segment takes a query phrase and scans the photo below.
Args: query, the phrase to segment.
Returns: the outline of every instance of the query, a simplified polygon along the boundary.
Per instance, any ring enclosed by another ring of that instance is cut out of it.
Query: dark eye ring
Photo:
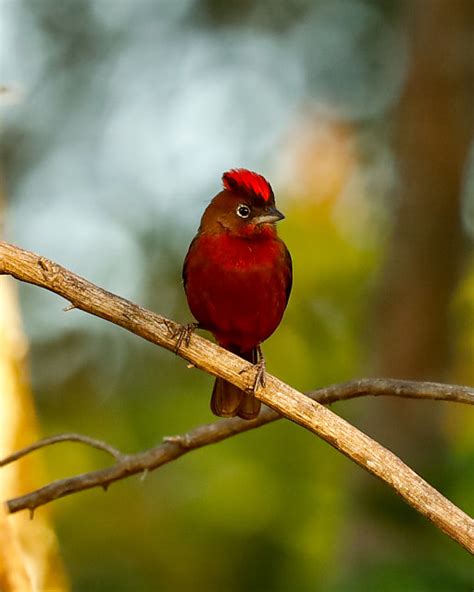
[[[250,214],[250,209],[247,205],[243,204],[240,204],[237,208],[236,212],[239,217],[244,218],[248,218]]]

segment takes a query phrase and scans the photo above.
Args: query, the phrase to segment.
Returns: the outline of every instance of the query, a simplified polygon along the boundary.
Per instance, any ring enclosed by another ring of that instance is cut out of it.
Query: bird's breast
[[[213,332],[220,344],[226,347],[248,351],[266,339],[278,326],[286,306],[289,271],[285,263],[285,249],[283,243],[275,237],[252,240],[224,235],[222,236],[202,236],[197,238],[190,249],[186,261],[186,292],[192,313],[203,326]]]

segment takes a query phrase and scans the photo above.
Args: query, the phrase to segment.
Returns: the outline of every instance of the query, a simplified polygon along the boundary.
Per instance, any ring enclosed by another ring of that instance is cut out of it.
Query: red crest
[[[267,180],[262,176],[254,172],[244,169],[233,169],[224,173],[222,179],[224,187],[228,191],[239,190],[254,195],[261,198],[265,201],[269,201],[273,199],[273,191]]]

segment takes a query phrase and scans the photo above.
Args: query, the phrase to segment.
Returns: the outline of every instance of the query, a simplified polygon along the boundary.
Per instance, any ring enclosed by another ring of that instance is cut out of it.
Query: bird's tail
[[[245,391],[228,382],[221,378],[216,378],[211,399],[211,409],[214,414],[221,417],[229,417],[238,416],[244,419],[251,420],[258,416],[261,406],[261,402],[251,393]],[[238,354],[243,358],[254,364],[258,362],[258,356],[257,349],[254,349],[249,352]]]

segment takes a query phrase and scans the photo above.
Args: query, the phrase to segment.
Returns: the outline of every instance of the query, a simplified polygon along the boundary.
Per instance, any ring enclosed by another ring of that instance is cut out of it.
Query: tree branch
[[[322,405],[299,392],[269,374],[265,385],[255,396],[279,413],[316,434],[366,470],[385,482],[409,504],[470,552],[474,554],[474,520],[443,496],[392,453]],[[160,346],[172,351],[176,349],[180,325],[102,289],[45,258],[0,241],[0,273],[8,274],[20,280],[43,287],[64,297],[77,308],[112,322]],[[251,388],[255,378],[255,368],[237,356],[194,334],[188,345],[184,344],[177,353],[197,367],[225,379],[243,389]],[[158,448],[136,455],[124,457],[112,467],[72,478],[72,480],[82,478],[87,487],[95,487],[104,476],[109,483],[135,472],[146,471],[151,463],[157,466],[183,454],[190,436],[196,442],[195,449],[206,444],[206,434],[212,427],[208,426],[191,431],[184,440],[166,441]],[[45,499],[54,489],[56,498],[69,494],[71,479],[61,480],[60,495],[56,483],[38,490],[38,500]],[[19,509],[12,499],[7,508],[11,511]],[[33,509],[38,505],[25,505]],[[215,427],[224,422],[216,422]]]
[[[111,483],[135,474],[149,472],[195,449],[218,442],[233,436],[270,423],[283,417],[266,406],[255,420],[247,421],[237,418],[219,420],[211,424],[200,426],[185,434],[164,438],[162,444],[147,451],[131,455],[125,455],[105,442],[77,434],[65,434],[43,439],[31,446],[26,447],[0,461],[0,467],[10,463],[33,451],[56,443],[70,441],[87,444],[110,453],[117,460],[114,466],[104,469],[56,481],[42,488],[6,502],[11,513],[26,509],[33,511],[40,506],[70,494],[96,487],[107,489]],[[453,401],[474,405],[474,389],[436,383],[424,383],[387,379],[365,379],[352,381],[319,389],[310,392],[306,395],[325,405],[340,401],[368,395],[380,396],[382,395]]]
[[[352,380],[305,393],[310,397],[325,405],[342,400],[346,400],[363,396],[391,396],[414,399],[424,399],[462,403],[474,405],[474,388],[462,386],[423,381],[414,381],[397,379],[375,378]]]
[[[122,456],[122,453],[107,443],[88,436],[72,433],[66,433],[42,439],[0,460],[0,467],[1,467],[16,461],[32,452],[57,443],[66,442],[79,442],[90,446],[108,453],[116,460],[120,460]]]

